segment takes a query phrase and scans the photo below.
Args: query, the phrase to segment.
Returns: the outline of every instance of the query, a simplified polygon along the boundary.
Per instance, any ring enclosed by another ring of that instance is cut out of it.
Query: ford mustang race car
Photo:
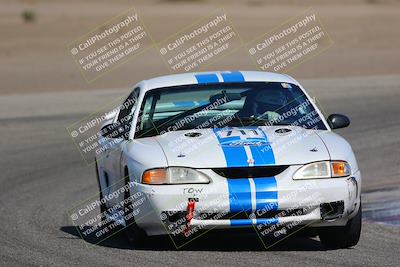
[[[187,73],[159,77],[139,82],[118,108],[107,115],[101,130],[99,144],[103,147],[96,156],[96,170],[100,193],[101,212],[106,223],[118,222],[132,241],[138,242],[146,236],[159,235],[187,238],[212,229],[254,229],[260,237],[286,235],[291,231],[302,228],[312,229],[318,234],[322,244],[328,247],[349,247],[358,244],[361,228],[361,174],[351,147],[347,141],[331,130],[348,126],[350,122],[345,115],[333,114],[325,118],[312,99],[295,79],[285,74],[249,71],[225,72]]]

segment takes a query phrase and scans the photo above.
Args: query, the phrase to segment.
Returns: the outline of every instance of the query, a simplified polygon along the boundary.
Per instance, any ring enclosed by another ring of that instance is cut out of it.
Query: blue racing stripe
[[[224,154],[226,162],[227,167],[242,167],[248,165],[246,152],[242,146],[232,146],[226,145],[226,143],[234,141],[240,140],[239,136],[226,137],[224,138],[220,137],[219,132],[225,130],[223,129],[213,129],[214,132],[220,144]]]
[[[241,72],[237,71],[235,72],[229,72],[221,73],[222,78],[223,76],[223,81],[226,82],[244,82],[245,80]]]
[[[251,199],[251,193],[250,184],[248,179],[227,179],[228,186],[229,198],[230,212],[238,212],[242,211],[251,210],[252,206]],[[227,167],[239,167],[246,166],[247,162],[247,156],[245,151],[243,147],[228,146],[230,142],[240,140],[239,136],[220,137],[219,132],[227,129],[213,129],[214,133],[216,136],[224,154],[225,159]]]
[[[245,178],[241,179],[227,179],[229,198],[230,212],[232,213],[244,211],[251,212],[254,206],[256,210],[278,210],[278,200],[277,183],[275,177],[266,177],[264,178],[253,178],[255,189],[255,198],[252,204],[252,194],[249,179]],[[249,166],[248,157],[243,145],[231,145],[236,141],[247,141],[258,145],[249,145],[255,166],[266,165],[271,165],[275,163],[274,155],[269,143],[266,135],[262,130],[255,127],[252,134],[247,138],[243,140],[236,134],[231,137],[231,128],[217,129],[213,129],[220,145],[223,151],[227,167],[242,167]],[[231,220],[232,226],[249,225],[253,224],[251,220]],[[271,221],[260,222],[265,223],[273,222],[273,218],[263,219]],[[220,136],[220,131],[227,131],[224,135]]]
[[[252,220],[250,219],[240,219],[234,220],[236,219],[231,219],[230,221],[230,225],[233,226],[249,226],[254,225]],[[276,218],[262,218],[260,219],[256,219],[256,220],[255,224],[258,225],[262,224],[265,225],[273,225],[278,224],[278,219]]]
[[[229,194],[229,198],[230,212],[232,213],[244,211],[251,211],[252,207],[251,198],[251,193],[250,184],[248,179],[227,179],[228,185]]]
[[[277,210],[278,208],[278,200],[277,183],[275,177],[269,177],[267,178],[254,178],[253,180],[255,184],[256,194],[256,210]]]
[[[268,225],[273,225],[278,224],[278,219],[276,218],[260,218],[262,219],[257,219],[257,225],[261,224]]]
[[[233,226],[251,226],[253,224],[251,219],[231,219],[230,221],[230,225]]]
[[[259,127],[257,132],[261,132],[262,133],[262,137],[260,139],[265,145],[254,146],[250,146],[254,162],[254,166],[260,166],[271,165],[275,164],[275,159],[273,151],[268,139],[268,138],[264,131],[260,128]]]
[[[200,84],[215,83],[219,83],[219,80],[217,75],[215,74],[199,74],[195,75],[196,78],[198,83]]]

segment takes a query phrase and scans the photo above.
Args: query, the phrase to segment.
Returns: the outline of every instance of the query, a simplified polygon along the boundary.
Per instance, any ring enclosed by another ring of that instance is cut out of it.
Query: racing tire
[[[104,213],[107,209],[105,203],[102,203],[101,201],[103,198],[102,189],[101,187],[99,174],[97,161],[95,161],[95,168],[97,180],[98,185],[99,189],[99,193],[100,207],[100,214],[102,214],[103,215]],[[104,216],[102,216],[102,219],[103,219]]]
[[[147,238],[146,232],[139,228],[135,221],[134,216],[132,216],[133,210],[134,210],[132,206],[132,201],[130,198],[130,191],[129,189],[124,192],[124,208],[125,222],[126,226],[123,230],[123,232],[129,243],[130,244],[135,247],[139,247],[144,244]],[[129,173],[127,169],[126,168],[124,172],[125,176],[125,185],[128,185],[129,179]]]
[[[360,203],[360,206],[356,216],[349,220],[345,226],[339,227],[326,227],[319,230],[319,237],[322,244],[327,248],[348,248],[354,246],[358,243],[360,238],[361,230],[362,208]]]
[[[95,163],[95,168],[97,181],[99,190],[100,212],[100,217],[101,223],[99,226],[103,229],[109,229],[108,226],[113,222],[108,222],[106,219],[106,213],[108,208],[107,207],[106,203],[104,203],[102,202],[103,198],[103,193],[100,181],[100,178],[98,168],[98,164],[96,160]],[[105,234],[101,235],[105,238],[112,236],[114,234],[114,230],[108,230]]]

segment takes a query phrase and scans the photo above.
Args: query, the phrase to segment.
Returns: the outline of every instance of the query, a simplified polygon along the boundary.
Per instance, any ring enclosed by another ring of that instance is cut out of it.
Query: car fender
[[[149,169],[156,168],[166,168],[168,164],[164,153],[158,142],[153,138],[145,138],[141,139],[135,139],[126,143],[122,150],[121,161],[122,174],[123,172],[123,168],[128,167],[130,177],[130,181],[140,183],[143,172]]]

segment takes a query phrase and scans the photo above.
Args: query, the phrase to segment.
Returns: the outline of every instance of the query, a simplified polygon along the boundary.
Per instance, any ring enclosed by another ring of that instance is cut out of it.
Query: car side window
[[[117,120],[118,123],[122,124],[131,122],[134,110],[135,105],[136,107],[137,100],[139,93],[139,88],[135,88],[132,92],[123,103],[120,108],[120,109]]]

